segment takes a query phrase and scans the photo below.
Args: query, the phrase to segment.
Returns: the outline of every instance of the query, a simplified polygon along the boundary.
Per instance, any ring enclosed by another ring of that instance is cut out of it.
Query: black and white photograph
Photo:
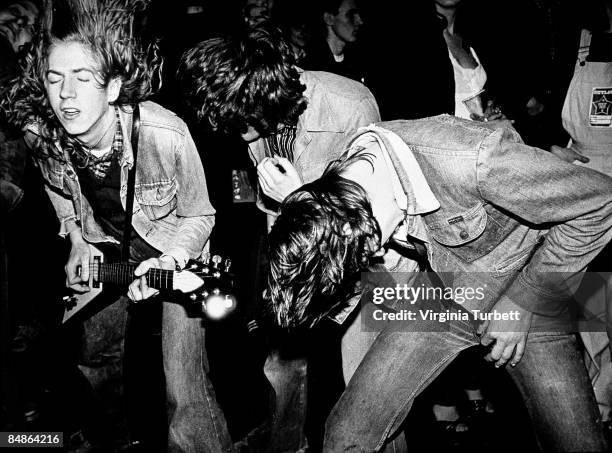
[[[69,453],[209,453],[612,452],[612,0],[0,0],[0,452],[40,449]]]

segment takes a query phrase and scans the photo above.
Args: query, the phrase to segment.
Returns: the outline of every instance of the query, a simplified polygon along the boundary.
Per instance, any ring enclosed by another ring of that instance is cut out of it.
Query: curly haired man
[[[235,36],[210,39],[200,43],[184,55],[179,71],[187,102],[200,119],[210,124],[213,128],[231,135],[239,135],[248,144],[251,158],[258,171],[259,185],[258,207],[269,214],[269,224],[273,221],[280,202],[294,190],[320,176],[328,162],[334,160],[357,128],[379,120],[378,106],[370,91],[361,83],[330,73],[314,71],[304,71],[297,67],[292,49],[279,30],[265,24],[247,30]],[[274,451],[297,451],[307,445],[304,438],[306,362],[304,358],[286,359],[276,350],[271,352],[263,370],[276,391],[276,408],[270,448]]]
[[[46,189],[60,221],[60,235],[69,238],[72,247],[65,268],[68,286],[78,291],[88,291],[90,252],[89,244],[117,247],[124,238],[128,174],[135,164],[131,138],[135,106],[140,110],[139,144],[135,172],[134,205],[130,233],[130,260],[139,264],[128,290],[129,299],[138,301],[156,296],[158,291],[149,287],[144,275],[150,269],[182,269],[187,261],[201,255],[214,224],[214,210],[209,201],[203,168],[188,128],[177,115],[146,99],[151,95],[160,62],[152,45],[146,52],[133,32],[135,14],[147,3],[111,0],[104,2],[75,1],[67,10],[46,11],[47,28],[42,29],[26,61],[25,73],[10,89],[3,105],[13,124],[24,130],[46,183]],[[198,318],[189,318],[181,305],[163,302],[162,343],[169,425],[168,450],[174,452],[229,451],[233,449],[223,414],[217,404],[207,373],[208,364],[204,344],[204,331]],[[121,378],[124,332],[127,323],[126,298],[122,297],[85,321],[86,348],[90,353],[84,371],[95,386]]]
[[[601,421],[576,337],[569,322],[569,303],[585,267],[612,238],[612,179],[596,171],[572,166],[541,150],[524,145],[514,129],[491,129],[447,115],[419,120],[379,123],[359,132],[346,154],[327,169],[322,177],[296,191],[285,200],[270,234],[270,306],[278,325],[286,327],[315,322],[346,304],[348,282],[371,264],[374,256],[384,246],[396,246],[421,255],[438,274],[443,288],[481,290],[483,295],[460,304],[451,300],[416,300],[416,311],[426,306],[437,313],[454,314],[442,329],[434,318],[416,316],[414,321],[379,324],[379,333],[328,419],[323,451],[396,451],[388,443],[401,432],[401,426],[416,397],[463,350],[480,343],[491,348],[486,358],[498,367],[505,366],[522,394],[542,451],[606,451]],[[395,274],[400,283],[417,288],[424,274]],[[461,314],[473,312],[498,314],[482,324]],[[366,298],[358,311],[364,323],[375,319]],[[401,303],[401,296],[390,297],[391,311]]]

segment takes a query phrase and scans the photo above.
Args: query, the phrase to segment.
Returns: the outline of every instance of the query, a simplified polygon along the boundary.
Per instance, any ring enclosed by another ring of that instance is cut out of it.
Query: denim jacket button
[[[467,231],[463,230],[459,233],[460,238],[463,240],[468,239],[469,235]]]

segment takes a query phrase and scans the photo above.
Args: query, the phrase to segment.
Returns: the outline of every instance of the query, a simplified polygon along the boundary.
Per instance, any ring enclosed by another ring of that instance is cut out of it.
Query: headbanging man
[[[324,452],[382,451],[396,435],[415,398],[462,350],[479,343],[492,347],[487,357],[499,367],[509,364],[507,369],[524,397],[540,446],[546,451],[606,451],[600,418],[575,335],[564,324],[574,280],[612,237],[612,179],[600,173],[570,165],[541,150],[524,145],[513,129],[492,129],[447,115],[419,120],[381,123],[360,131],[343,157],[328,167],[321,178],[303,186],[286,198],[270,234],[269,300],[278,325],[286,327],[313,322],[335,311],[348,281],[368,266],[381,247],[395,244],[421,254],[439,276],[443,286],[452,289],[477,286],[484,289],[484,297],[465,302],[462,309],[514,314],[511,320],[493,319],[483,324],[465,320],[450,320],[444,330],[434,328],[435,320],[417,318],[408,330],[402,323],[391,323],[378,335],[327,421]],[[458,311],[457,303],[440,299],[438,311]],[[404,274],[401,283],[413,282]]]
[[[119,246],[124,239],[129,173],[135,171],[133,210],[130,227],[126,228],[130,243],[129,261],[138,264],[127,293],[134,302],[155,297],[158,291],[148,286],[144,274],[151,269],[177,270],[201,255],[214,224],[214,210],[209,201],[204,173],[198,153],[186,124],[173,113],[146,99],[152,94],[160,64],[153,45],[146,50],[132,30],[136,28],[134,17],[148,2],[116,0],[94,2],[73,1],[62,9],[59,2],[49,3],[57,9],[45,11],[47,26],[41,30],[29,55],[23,76],[16,80],[3,104],[12,123],[23,130],[44,178],[47,191],[61,224],[60,235],[70,240],[71,250],[65,267],[67,286],[78,291],[88,291],[90,256],[89,244]],[[163,302],[162,343],[169,426],[168,452],[234,451],[223,414],[216,402],[212,386],[207,376],[208,366],[201,319],[188,317],[184,308],[176,303]],[[86,374],[95,386],[111,379],[120,379],[124,332],[127,322],[127,298],[119,300],[85,321],[86,341],[93,351]],[[132,148],[133,133],[138,136],[138,150]],[[139,127],[136,118],[136,108],[139,112]]]

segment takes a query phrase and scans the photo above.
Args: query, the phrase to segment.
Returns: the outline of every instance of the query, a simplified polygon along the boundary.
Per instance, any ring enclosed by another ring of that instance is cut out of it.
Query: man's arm
[[[535,225],[553,224],[541,245],[505,294],[515,303],[534,313],[553,314],[561,308],[560,304],[570,296],[567,284],[569,280],[584,270],[591,261],[612,238],[612,178],[598,172],[564,162],[547,152],[518,143],[505,131],[499,130],[490,135],[483,144],[478,166],[479,188],[484,199]]]
[[[184,145],[175,151],[176,165],[176,174],[178,185],[176,215],[178,219],[177,229],[173,239],[169,243],[166,249],[162,251],[164,255],[172,256],[180,267],[182,268],[190,258],[197,258],[201,253],[209,237],[214,225],[214,217],[215,211],[209,200],[205,176],[202,164],[193,140],[187,129],[186,131]]]
[[[130,284],[127,295],[136,302],[154,296],[158,291],[149,287],[144,276],[149,269],[154,268],[173,270],[177,267],[183,268],[189,259],[197,258],[202,252],[214,225],[214,210],[209,200],[205,176],[201,161],[190,133],[186,129],[184,145],[175,150],[176,166],[176,174],[178,185],[176,214],[178,221],[176,232],[159,258],[152,258],[142,262],[136,269],[134,273],[136,277],[140,277]]]

